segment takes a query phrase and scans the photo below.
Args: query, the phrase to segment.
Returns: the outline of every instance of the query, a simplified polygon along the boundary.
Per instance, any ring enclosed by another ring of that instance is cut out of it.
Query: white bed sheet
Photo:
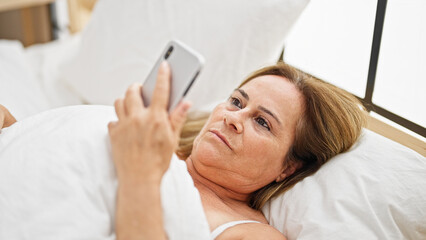
[[[115,203],[117,183],[115,171],[111,155],[107,127],[108,122],[117,120],[113,107],[103,106],[84,105],[82,106],[71,106],[50,110],[30,117],[0,131],[0,239],[14,240],[23,239],[43,240],[54,239],[83,240],[87,239],[110,240],[115,239],[114,228]],[[187,170],[185,163],[174,156],[168,170],[162,179],[161,194],[165,229],[170,240],[197,239],[209,239],[209,227],[202,206],[200,197]]]

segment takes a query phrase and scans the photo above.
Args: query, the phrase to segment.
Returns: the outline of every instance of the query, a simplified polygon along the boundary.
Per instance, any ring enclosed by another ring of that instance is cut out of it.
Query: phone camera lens
[[[172,52],[173,50],[173,46],[170,46],[166,53],[164,57],[166,58],[164,59],[168,59],[168,58]]]

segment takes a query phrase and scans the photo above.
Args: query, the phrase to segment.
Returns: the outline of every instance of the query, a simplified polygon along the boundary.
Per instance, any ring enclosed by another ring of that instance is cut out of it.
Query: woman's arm
[[[17,121],[9,111],[2,105],[0,105],[0,129],[11,126],[13,124]]]
[[[168,168],[173,153],[177,147],[180,132],[186,118],[186,114],[190,106],[188,103],[181,103],[169,116],[167,109],[170,91],[170,69],[164,62],[159,71],[151,105],[145,109],[141,95],[141,86],[134,84],[127,91],[124,99],[118,99],[115,103],[115,108],[118,118],[118,122],[112,122],[108,125],[113,157],[119,182],[116,215],[116,231],[117,239],[167,239],[163,224],[160,196],[160,184],[163,175]]]

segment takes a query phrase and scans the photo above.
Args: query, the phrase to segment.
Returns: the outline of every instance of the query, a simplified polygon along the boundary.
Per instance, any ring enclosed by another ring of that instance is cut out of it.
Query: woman
[[[159,72],[152,105],[145,109],[140,96],[141,88],[136,84],[129,88],[124,99],[118,99],[114,104],[119,121],[108,124],[113,154],[120,184],[118,194],[116,225],[118,239],[130,239],[144,236],[147,239],[167,239],[163,228],[159,189],[162,176],[167,169],[173,152],[177,150],[178,155],[186,160],[187,168],[200,194],[204,208],[211,230],[215,230],[212,237],[218,239],[285,239],[283,235],[269,225],[260,210],[267,200],[283,192],[305,177],[311,175],[330,158],[349,149],[358,138],[365,120],[364,113],[358,101],[352,96],[335,87],[317,80],[285,64],[281,63],[261,70],[254,73],[233,92],[227,102],[218,105],[193,141],[191,136],[186,136],[178,150],[179,136],[185,120],[186,113],[190,105],[184,101],[168,116],[167,111],[170,71],[167,64],[163,64]],[[199,132],[192,129],[193,134]]]
[[[169,116],[166,110],[168,99],[170,72],[166,63],[160,69],[151,107],[145,108],[140,96],[141,90],[140,85],[132,85],[128,90],[124,99],[120,99],[115,102],[115,108],[118,118],[118,122],[112,122],[108,125],[114,162],[119,182],[116,216],[116,227],[117,239],[167,239],[163,226],[160,196],[160,185],[162,177],[169,165],[173,152],[185,161],[188,171],[201,197],[203,208],[212,231],[212,239],[285,239],[283,235],[268,224],[260,209],[269,199],[285,191],[305,177],[313,173],[331,157],[350,148],[359,136],[364,120],[364,113],[356,99],[350,95],[328,84],[319,81],[287,65],[281,63],[261,70],[254,73],[235,90],[227,101],[218,105],[206,121],[189,121],[184,125],[190,103],[182,102]],[[11,115],[5,110],[0,119],[10,124]]]

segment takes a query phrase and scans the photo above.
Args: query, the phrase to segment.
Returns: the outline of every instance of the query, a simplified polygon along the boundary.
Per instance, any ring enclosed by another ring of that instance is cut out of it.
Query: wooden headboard
[[[426,142],[392,126],[372,116],[368,116],[367,128],[372,131],[401,144],[410,148],[417,152],[426,157]]]
[[[69,20],[70,21],[69,25],[70,31],[71,33],[75,33],[81,31],[85,26],[89,20],[93,9],[97,0],[68,0],[68,4]]]

